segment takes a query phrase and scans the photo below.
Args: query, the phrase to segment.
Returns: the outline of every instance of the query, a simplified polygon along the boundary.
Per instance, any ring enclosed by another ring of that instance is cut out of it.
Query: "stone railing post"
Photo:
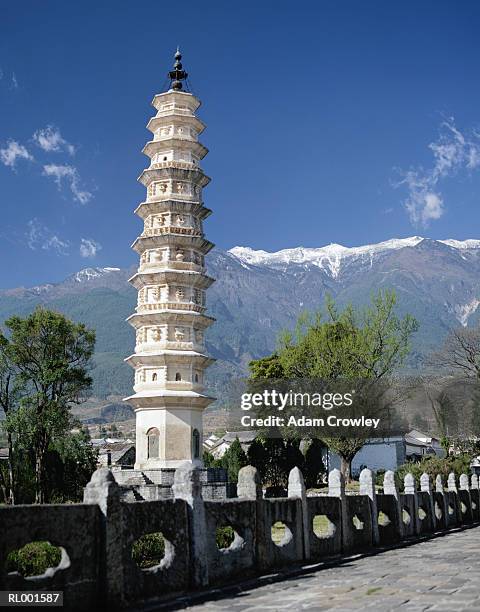
[[[432,490],[431,483],[430,475],[425,472],[421,475],[420,480],[420,490],[429,494],[431,494]]]
[[[407,473],[404,478],[404,491],[405,495],[411,495],[413,502],[413,514],[412,521],[414,528],[414,534],[420,534],[420,528],[418,512],[418,500],[416,486],[416,482],[414,477],[412,473]]]
[[[198,470],[190,464],[184,464],[175,470],[174,483],[172,488],[175,499],[180,499],[185,501],[188,507],[189,526],[188,524],[191,572],[193,587],[200,587],[208,585],[208,566],[206,532],[206,522],[204,502],[201,493],[201,484]]]
[[[238,471],[237,494],[237,498],[248,499],[262,499],[263,497],[262,485],[258,471],[255,467],[249,465],[242,468]]]
[[[447,520],[449,525],[461,523],[461,519],[460,506],[458,496],[458,492],[455,474],[452,472],[448,474],[447,483]],[[449,506],[453,511],[451,515],[449,511],[448,513]]]
[[[472,516],[474,521],[478,521],[480,518],[480,503],[479,480],[477,474],[471,474],[471,489],[470,493],[472,506]]]
[[[461,473],[459,480],[459,496],[460,514],[462,521],[466,522],[470,522],[473,520],[472,503],[469,479],[467,474]],[[465,507],[465,512],[462,512],[462,503]]]
[[[443,479],[442,475],[438,474],[435,480],[435,491],[437,500],[441,496],[442,503],[440,508],[442,512],[443,526],[445,528],[447,528],[449,519],[448,514],[448,501],[444,489]],[[441,521],[436,517],[439,522]]]
[[[268,567],[268,558],[267,539],[269,536],[266,530],[270,528],[266,523],[262,484],[258,470],[254,467],[249,465],[240,469],[238,474],[237,493],[238,498],[255,502],[254,507],[255,516],[252,519],[252,530],[254,534],[254,549],[258,566],[262,569]]]
[[[123,562],[123,534],[124,530],[122,513],[121,490],[109,469],[105,468],[99,468],[93,474],[90,481],[84,489],[84,504],[98,504],[101,514],[101,520],[102,528],[99,577],[100,587],[99,591],[103,593],[105,607],[112,609],[123,607],[125,603],[125,578]]]
[[[310,541],[309,518],[306,490],[303,475],[298,467],[294,467],[289,473],[288,486],[288,498],[297,498],[301,500],[302,521],[303,529],[303,550],[305,559],[310,559]]]
[[[372,526],[372,535],[373,543],[376,547],[380,541],[378,519],[378,513],[375,483],[375,476],[371,469],[366,468],[361,471],[359,480],[360,484],[360,495],[364,495],[368,496],[370,503]]]
[[[420,478],[420,492],[428,494],[428,505],[429,519],[432,531],[435,531],[436,525],[436,519],[434,505],[433,493],[431,479],[428,473],[424,472]]]
[[[396,519],[397,523],[397,528],[399,536],[402,539],[404,531],[403,522],[403,511],[398,490],[396,486],[394,471],[389,470],[384,473],[383,487],[383,491],[384,495],[390,495],[394,497],[396,501],[396,511],[397,515]]]
[[[460,475],[459,483],[460,487],[460,490],[464,490],[469,491],[470,489],[469,480],[467,475],[463,473],[463,474]]]
[[[344,551],[351,549],[353,544],[351,521],[354,518],[348,516],[346,495],[345,490],[345,482],[344,477],[338,469],[331,470],[328,477],[329,493],[329,497],[336,497],[340,499],[340,507],[342,531],[342,546]]]

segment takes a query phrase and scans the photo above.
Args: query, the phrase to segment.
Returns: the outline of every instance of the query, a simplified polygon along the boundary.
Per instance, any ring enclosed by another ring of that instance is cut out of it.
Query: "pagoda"
[[[209,151],[197,139],[206,127],[195,114],[201,102],[186,90],[187,73],[183,70],[181,53],[177,50],[173,69],[168,73],[170,81],[168,91],[155,95],[152,104],[157,112],[146,125],[153,135],[142,151],[151,161],[138,179],[146,189],[146,198],[134,211],[143,220],[143,231],[131,246],[140,256],[138,271],[129,281],[138,291],[137,307],[128,320],[136,332],[135,352],[126,360],[135,371],[134,394],[126,399],[136,411],[136,470],[153,470],[176,467],[186,462],[202,468],[202,413],[214,399],[206,395],[204,384],[205,370],[213,361],[205,351],[205,331],[215,320],[206,315],[206,290],[215,281],[206,274],[205,256],[214,245],[205,238],[203,224],[211,212],[203,203],[203,190],[210,181],[201,168],[201,161]]]

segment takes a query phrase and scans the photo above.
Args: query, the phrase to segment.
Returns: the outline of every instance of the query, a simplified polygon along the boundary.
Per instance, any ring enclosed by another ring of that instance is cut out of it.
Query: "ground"
[[[358,556],[343,560],[340,564],[307,571],[301,574],[286,576],[281,581],[260,580],[241,587],[225,587],[209,593],[207,601],[180,599],[167,609],[186,609],[199,612],[240,611],[257,612],[291,610],[311,610],[317,612],[332,610],[339,612],[365,609],[380,612],[392,610],[415,612],[425,611],[468,612],[480,611],[480,526],[470,529],[453,532],[422,542],[382,552],[369,556]],[[151,606],[149,610],[161,610],[166,608]]]

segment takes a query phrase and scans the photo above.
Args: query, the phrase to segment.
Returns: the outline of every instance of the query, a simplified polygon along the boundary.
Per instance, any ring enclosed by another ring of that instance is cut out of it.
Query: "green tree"
[[[18,409],[6,417],[7,432],[23,441],[33,451],[35,478],[35,503],[44,503],[46,490],[45,458],[50,445],[68,435],[72,427],[71,406],[82,402],[91,385],[91,378],[88,373],[95,342],[95,333],[79,323],[74,323],[58,313],[39,308],[25,319],[15,316],[4,322],[10,334],[7,341],[4,335],[2,342],[9,342],[6,351],[10,362],[17,372],[16,381],[23,392]]]
[[[229,480],[232,482],[238,482],[238,473],[240,469],[248,464],[247,456],[242,447],[238,438],[238,436],[232,443],[219,462],[220,466],[227,470]]]
[[[274,490],[284,489],[288,483],[288,478],[290,470],[294,467],[298,467],[302,470],[304,469],[305,459],[299,447],[301,441],[294,439],[284,439],[278,435],[274,437],[265,437],[257,436],[251,444],[247,452],[247,463],[257,468],[261,477],[263,483]]]
[[[15,494],[16,484],[14,464],[14,438],[11,431],[5,426],[8,419],[12,419],[14,410],[16,410],[21,391],[17,378],[17,371],[10,357],[9,347],[9,343],[6,337],[0,333],[0,405],[3,410],[5,417],[4,427],[6,431],[8,452],[7,471],[1,473],[0,477],[3,481],[2,485],[5,501],[11,504],[15,504]]]
[[[47,466],[47,486],[49,502],[81,501],[83,496],[83,489],[88,483],[97,465],[98,451],[91,446],[89,433],[84,430],[80,430],[55,440],[50,446],[47,457],[51,459]],[[58,470],[57,474],[50,471],[50,464],[54,460]]]
[[[410,349],[410,339],[418,327],[416,320],[409,315],[399,318],[396,313],[396,297],[393,291],[381,290],[373,296],[369,305],[357,310],[351,304],[340,311],[331,298],[327,298],[324,313],[302,313],[293,333],[286,331],[281,336],[277,353],[268,358],[251,363],[252,380],[259,378],[269,364],[275,364],[275,372],[281,372],[284,379],[321,379],[331,381],[365,381],[364,401],[370,404],[378,402],[378,410],[382,409],[382,389],[386,389],[391,376],[403,363]],[[351,460],[365,443],[365,436],[356,438],[350,436],[324,439],[329,447],[340,455],[342,472],[349,481]]]
[[[249,364],[251,374],[251,378],[256,379],[280,379],[284,377],[284,370],[277,353],[273,353],[272,355],[256,360],[251,361]]]
[[[267,461],[268,463],[268,455],[267,450],[265,447],[264,442],[261,438],[257,437],[252,441],[247,451],[247,455],[248,463],[257,469],[262,480],[264,483]]]
[[[310,442],[305,452],[305,458],[303,471],[306,487],[311,488],[318,486],[321,482],[321,478],[325,473],[325,466],[323,460],[323,452],[326,446],[319,440],[315,438],[310,441]]]

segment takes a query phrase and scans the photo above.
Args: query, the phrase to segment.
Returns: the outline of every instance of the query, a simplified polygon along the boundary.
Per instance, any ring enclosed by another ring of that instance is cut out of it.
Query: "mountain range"
[[[334,244],[316,248],[293,248],[271,253],[246,247],[235,247],[229,251],[215,250],[207,257],[208,273],[218,280],[208,292],[208,312],[218,320],[207,333],[207,348],[218,361],[209,369],[208,380],[213,392],[220,398],[229,378],[246,373],[249,360],[272,353],[280,329],[293,327],[301,310],[320,310],[328,293],[340,306],[348,304],[364,305],[378,288],[392,288],[397,292],[399,314],[410,313],[420,322],[420,328],[414,338],[407,368],[418,368],[427,353],[436,348],[452,327],[477,325],[480,319],[480,240],[433,240],[415,236],[352,248]],[[39,304],[59,311],[97,330],[93,392],[97,398],[129,394],[132,384],[132,371],[122,360],[133,351],[134,333],[125,320],[134,310],[137,292],[126,282],[135,269],[105,268],[85,268],[59,283],[25,288],[21,287],[0,291],[0,322],[13,314],[25,315]]]

